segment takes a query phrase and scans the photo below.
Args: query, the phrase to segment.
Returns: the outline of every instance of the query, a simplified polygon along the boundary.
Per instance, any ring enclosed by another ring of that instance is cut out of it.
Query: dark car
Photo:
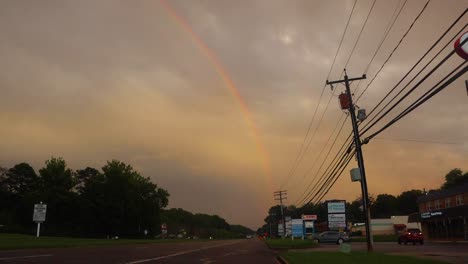
[[[406,232],[399,236],[398,241],[399,244],[405,243],[403,244],[411,243],[415,244],[417,243],[424,244],[424,239],[423,235],[419,229],[407,229],[407,232]]]
[[[341,244],[349,241],[349,236],[342,232],[332,231],[327,231],[319,234],[314,234],[312,238],[314,242],[321,243],[334,243]]]

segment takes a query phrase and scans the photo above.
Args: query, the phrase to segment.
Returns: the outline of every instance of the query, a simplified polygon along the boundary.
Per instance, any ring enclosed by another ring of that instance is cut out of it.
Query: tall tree
[[[100,173],[97,169],[89,167],[84,168],[86,169],[77,170],[75,176],[76,174],[76,186],[79,191],[82,191],[85,185],[92,179],[94,179],[100,175]]]
[[[77,226],[75,222],[77,216],[80,212],[77,211],[78,205],[77,194],[72,192],[75,182],[72,170],[68,168],[64,159],[53,157],[45,162],[45,167],[39,170],[40,178],[40,200],[47,204],[47,219],[45,225],[47,231],[51,233],[56,233],[67,234],[72,233]]]
[[[458,168],[454,168],[450,172],[446,174],[444,183],[441,187],[441,189],[449,189],[463,184],[468,183],[468,172],[464,173],[464,175],[462,170]]]
[[[398,209],[398,202],[396,197],[392,195],[388,194],[379,194],[376,199],[372,207],[371,206],[371,211],[372,217],[379,218],[389,218],[390,216],[399,214]]]
[[[417,202],[418,197],[422,196],[423,192],[420,190],[413,190],[415,189],[407,191],[401,193],[397,198],[398,212],[402,215],[408,215],[415,212],[418,212],[419,210]]]
[[[38,177],[36,173],[32,167],[27,163],[19,163],[13,167],[8,170],[5,181],[6,186],[10,192],[19,195],[23,195],[36,189],[38,181]]]

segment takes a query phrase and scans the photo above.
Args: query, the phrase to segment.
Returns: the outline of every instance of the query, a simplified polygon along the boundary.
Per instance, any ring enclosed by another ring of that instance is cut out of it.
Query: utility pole
[[[285,190],[282,190],[274,192],[274,198],[275,200],[280,202],[281,215],[283,230],[282,234],[281,235],[283,239],[285,236],[285,219],[283,209],[283,200],[285,200],[287,199],[286,194],[287,196],[287,191]]]
[[[361,77],[353,78],[349,78],[347,74],[345,69],[345,75],[343,80],[331,81],[330,83],[327,79],[326,84],[331,86],[333,90],[333,84],[341,83],[345,82],[346,93],[340,95],[340,101],[342,109],[348,109],[351,115],[351,119],[354,135],[354,143],[356,151],[356,155],[361,176],[361,188],[363,200],[363,209],[365,216],[366,234],[367,248],[368,252],[373,252],[373,239],[371,231],[370,220],[370,213],[368,191],[363,157],[361,145],[362,145],[359,134],[355,110],[355,107],[353,103],[352,95],[350,89],[350,82],[358,80],[366,79],[366,75],[364,73]]]

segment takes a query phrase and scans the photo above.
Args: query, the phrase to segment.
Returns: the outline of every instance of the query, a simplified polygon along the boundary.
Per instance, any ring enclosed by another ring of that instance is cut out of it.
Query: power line
[[[318,102],[311,119],[308,126],[307,131],[300,148],[293,163],[293,165],[289,171],[288,175],[280,186],[283,187],[289,179],[291,177],[292,177],[300,162],[298,161],[303,151],[306,140],[310,132],[311,128],[319,107],[322,98],[326,87],[326,85],[324,85],[321,92]],[[356,6],[357,0],[355,0],[351,11],[344,30],[340,40],[339,45],[336,52],[328,73],[326,78],[328,79],[332,71],[338,55],[341,49],[343,42],[345,36],[347,31],[353,14]],[[330,103],[331,97],[329,101]]]
[[[449,79],[446,80],[454,71],[445,76],[441,81],[434,86],[432,92],[426,95],[419,98],[417,102],[403,111],[396,117],[381,128],[369,136],[364,140],[364,143],[368,143],[371,139],[379,134],[408,114],[413,111],[425,102],[447,87],[449,85],[468,71],[468,66],[467,65]],[[456,69],[456,70],[460,68],[467,62],[463,61]],[[442,81],[446,81],[438,87],[437,87]]]
[[[365,20],[362,26],[358,36],[355,42],[351,52],[346,62],[345,69],[348,64],[358,44],[362,34],[366,26],[370,16],[374,8],[376,1],[377,0],[374,0],[369,11]],[[328,108],[330,102],[333,96],[333,94],[332,94],[329,99],[325,109],[318,123],[314,132],[307,145],[304,149],[304,153],[303,151],[301,156],[298,161],[297,164],[298,166],[303,159],[306,153],[309,148],[316,133],[320,126],[324,116]],[[326,80],[330,77],[331,69],[330,70]],[[295,172],[295,170],[298,168],[296,167],[293,172],[293,176]],[[351,15],[348,21],[348,25],[351,18]],[[335,57],[334,61],[335,63],[336,55]],[[342,39],[343,41],[344,36],[344,34]],[[341,46],[341,41],[340,43],[340,48]],[[337,125],[339,122],[338,120]]]
[[[347,119],[347,115],[346,117],[343,121],[340,128],[333,141],[324,159],[314,175],[313,179],[311,180],[309,184],[304,190],[304,191],[300,197],[302,197],[312,185],[317,176],[331,152],[336,143],[338,138],[342,131],[345,123]],[[319,159],[318,157],[317,159],[315,159],[313,164],[310,168],[303,176],[303,178],[310,173],[317,163]],[[318,156],[319,158],[325,149],[327,144],[326,143],[320,152]],[[331,140],[331,136],[335,133],[332,133],[329,138]],[[339,125],[339,123],[336,124]]]
[[[364,23],[363,22],[363,26],[362,26],[357,39],[347,60],[344,68],[347,68],[349,62],[352,57],[361,37],[362,34],[366,26],[371,13],[375,5],[376,1],[377,0],[374,0],[368,13]],[[327,81],[329,77],[330,76],[327,76]]]
[[[449,27],[433,44],[425,53],[412,67],[398,82],[373,108],[367,115],[368,119],[372,114],[385,100],[403,81],[432,50],[437,46],[440,42],[450,31],[463,17],[467,13],[468,9],[467,8]],[[454,37],[445,44],[436,55],[434,55],[432,59],[428,62],[426,64],[400,91],[378,112],[376,116],[375,116],[366,124],[365,129],[369,124],[371,122],[398,96],[403,90],[407,88],[409,84],[417,78],[429,65],[447,46],[451,44],[454,39],[463,31],[467,24],[465,24],[454,36]],[[364,90],[360,97],[365,92]]]
[[[330,169],[338,163],[339,158],[341,154],[349,151],[352,144],[349,142],[352,134],[350,134],[346,140],[345,140],[340,148],[325,170],[314,185],[313,186],[311,185],[315,182],[311,181],[308,186],[295,204],[299,205],[305,202],[312,194],[318,187],[327,173],[328,173]],[[318,174],[325,163],[332,149],[330,147],[329,151],[320,166],[314,178],[315,179],[317,175]]]
[[[395,13],[397,12],[399,5],[395,8],[394,12],[385,31],[384,35],[381,40],[370,61],[366,67],[364,71],[364,73],[367,73],[368,70],[373,61],[383,45],[395,23],[398,19],[402,11],[406,5],[407,1],[408,0],[405,0],[403,4],[396,15],[395,17]],[[394,20],[393,18],[394,16]]]
[[[334,178],[334,179],[331,180],[329,186],[328,186],[326,191],[318,198],[317,198],[315,202],[312,203],[317,203],[321,201],[326,194],[328,194],[329,190],[331,189],[343,172],[350,162],[354,155],[354,151],[343,164],[345,165],[340,167],[342,168],[337,173]]]
[[[384,67],[386,64],[390,59],[411,30],[424,11],[425,11],[430,1],[431,0],[428,0],[420,12],[416,17],[410,26],[402,37],[398,43],[387,58],[379,69],[371,80],[367,85],[363,92],[360,94],[356,100],[356,102],[359,101],[359,100],[361,97],[367,90]]]
[[[329,136],[326,142],[321,149],[316,159],[314,159],[312,166],[303,174],[302,179],[304,179],[315,167],[315,166],[325,150],[327,145],[329,145],[330,141],[331,141],[333,136],[338,129],[340,122],[337,122],[332,132]],[[337,139],[339,134],[340,134],[343,127],[346,119],[348,117],[346,117],[336,136],[335,139],[332,144],[331,147],[333,147],[336,142]],[[340,117],[340,121],[342,117],[346,115],[344,114],[343,113]],[[296,186],[292,187],[291,188],[291,189],[295,189]]]
[[[364,71],[366,75],[372,63],[373,62],[388,36],[399,17],[407,2],[407,0],[405,0],[403,4],[400,9],[398,8],[401,1],[399,3],[396,7],[392,16],[387,25],[386,29],[382,38],[380,42],[371,59],[367,65]],[[354,92],[356,94],[360,87],[361,86],[362,80],[360,80]],[[360,99],[358,98],[357,98],[356,102]]]
[[[410,142],[428,144],[433,144],[452,145],[457,145],[462,143],[460,142],[448,142],[440,141],[426,140],[414,139],[396,138],[387,138],[375,137],[374,139],[378,140],[391,141],[397,141]]]
[[[329,166],[330,170],[327,169],[323,175],[322,173],[322,175],[317,183],[316,188],[313,189],[305,198],[302,202],[302,206],[304,206],[311,203],[323,189],[323,188],[329,181],[329,180],[345,162],[346,158],[352,157],[354,155],[354,151],[352,155],[351,152],[352,143],[348,142],[349,144],[345,142],[344,146],[348,146],[349,147],[343,149],[338,152],[336,158],[339,157],[341,158],[337,159],[333,166]],[[332,165],[333,162],[329,164]]]
[[[428,78],[447,61],[455,52],[455,50],[451,52],[445,57],[430,71],[420,80],[394,104],[372,123],[368,123],[361,133],[361,135],[367,132],[368,131],[387,115],[391,111],[407,97],[416,89]]]
[[[393,14],[386,28],[384,35],[381,40],[370,61],[367,65],[365,71],[367,71],[376,56],[381,48],[387,37],[401,13],[406,4],[407,0],[405,0],[403,4],[399,10],[398,11],[399,4],[396,6]],[[374,2],[371,8],[364,24],[359,35],[358,39],[355,44],[353,48],[353,52],[359,40],[361,34],[366,24],[373,7],[374,7],[375,1]],[[323,165],[330,152],[329,152],[318,170],[319,172]],[[305,191],[301,196],[302,197],[305,193],[310,188],[311,184],[309,184]],[[318,183],[314,186],[309,194],[317,187],[320,181],[320,179]],[[350,58],[351,58],[352,54],[353,53],[351,53],[346,64],[348,64]],[[360,80],[359,83],[355,91],[356,92],[361,82]],[[347,141],[350,139],[352,134],[351,133],[348,137]],[[315,175],[314,179],[311,182],[312,184],[315,179],[317,175]],[[324,174],[327,172],[330,167],[330,165],[325,172]],[[303,199],[304,201],[304,198],[302,198],[301,203]],[[336,137],[335,140],[336,142]],[[307,194],[306,197],[308,196]]]
[[[420,97],[420,100],[419,100],[414,103],[413,102],[412,108],[410,108],[406,111],[411,111],[415,109],[418,106],[423,103]],[[331,187],[338,178],[339,176],[335,178],[335,179],[332,183],[328,189],[318,200],[319,202]],[[400,119],[404,116],[410,112],[402,112],[398,117],[398,118],[395,122]],[[457,20],[454,24],[466,13],[466,9],[465,11]],[[449,76],[452,74],[450,74],[440,82],[439,83],[439,84]],[[453,25],[447,30],[448,32],[453,26]],[[325,185],[321,185],[323,186],[319,189],[323,189]],[[459,72],[459,76],[464,73]],[[432,91],[430,90],[424,95],[429,94],[427,93]],[[430,97],[428,99],[424,98],[424,101],[428,100]],[[430,94],[433,96],[433,95],[434,92]],[[393,124],[394,122],[390,124],[389,125],[389,126]],[[441,37],[445,36],[446,33]],[[460,66],[456,69],[460,68],[461,64]],[[453,78],[450,80],[453,81]],[[466,69],[465,67],[465,71],[466,73]],[[454,72],[456,70],[455,68]],[[436,44],[438,43],[437,41]],[[437,87],[438,83],[436,86]],[[444,84],[447,85],[449,84]]]

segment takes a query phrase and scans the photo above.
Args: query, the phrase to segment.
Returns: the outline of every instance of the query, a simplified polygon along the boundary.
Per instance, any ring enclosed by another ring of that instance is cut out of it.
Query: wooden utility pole
[[[361,145],[362,145],[360,138],[359,131],[356,118],[355,107],[353,103],[352,95],[350,89],[350,82],[358,80],[367,79],[365,74],[361,77],[353,78],[349,78],[347,74],[345,68],[345,75],[343,80],[331,81],[331,82],[327,80],[326,83],[328,85],[339,83],[345,83],[346,91],[343,98],[346,102],[341,102],[342,109],[348,109],[350,113],[354,136],[354,143],[356,150],[356,155],[361,176],[361,188],[363,200],[363,209],[365,216],[366,233],[367,249],[369,252],[373,252],[373,243],[372,232],[370,224],[370,213],[368,191],[363,157]]]

